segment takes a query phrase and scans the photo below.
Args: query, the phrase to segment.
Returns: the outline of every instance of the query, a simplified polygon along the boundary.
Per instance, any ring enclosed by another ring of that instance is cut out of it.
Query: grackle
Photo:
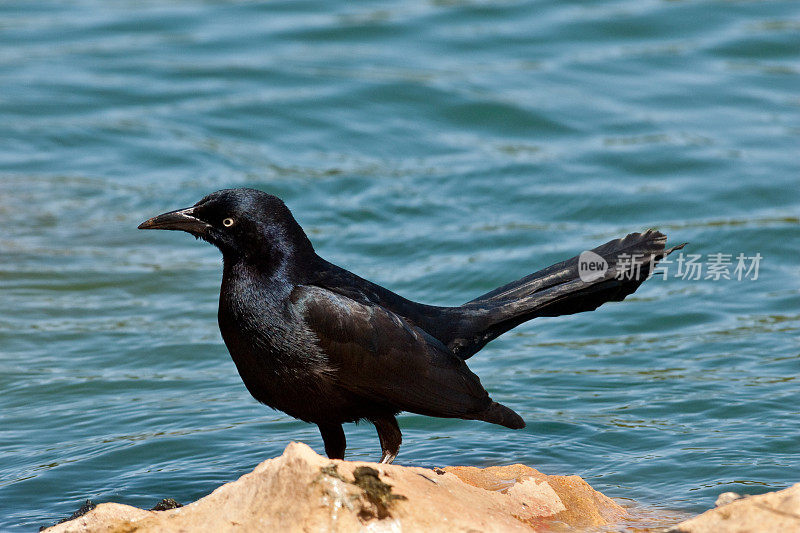
[[[258,190],[241,188],[215,191],[191,207],[162,214],[141,223],[139,229],[183,230],[218,247],[224,260],[218,315],[222,336],[244,383],[255,399],[290,416],[318,425],[328,457],[343,459],[346,445],[342,423],[367,419],[375,425],[382,449],[381,462],[392,463],[398,452],[402,437],[395,415],[408,411],[429,416],[481,420],[514,429],[524,428],[524,420],[510,408],[493,401],[465,362],[491,340],[522,323],[536,317],[563,315],[593,310],[605,302],[621,300],[635,291],[661,258],[678,247],[665,250],[666,236],[653,230],[631,234],[593,249],[590,257],[599,271],[583,277],[579,263],[584,254],[554,265],[496,289],[458,307],[440,307],[413,302],[322,259],[281,199]]]

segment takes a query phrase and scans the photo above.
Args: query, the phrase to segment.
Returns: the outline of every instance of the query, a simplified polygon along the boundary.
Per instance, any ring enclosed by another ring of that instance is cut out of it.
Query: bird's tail
[[[520,429],[525,427],[525,423],[521,416],[511,409],[499,403],[492,401],[490,405],[483,411],[475,415],[464,418],[484,421],[504,426],[513,429]]]
[[[464,319],[459,321],[459,327],[447,344],[460,358],[467,359],[494,338],[520,324],[535,317],[564,315],[593,310],[608,301],[620,301],[635,291],[647,277],[660,259],[686,243],[665,250],[666,236],[653,230],[642,233],[632,233],[623,238],[614,240],[577,256],[534,273],[489,292],[457,308]]]

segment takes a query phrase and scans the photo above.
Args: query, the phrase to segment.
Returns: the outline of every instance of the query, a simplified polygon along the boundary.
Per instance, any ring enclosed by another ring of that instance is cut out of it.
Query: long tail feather
[[[446,344],[457,354],[465,360],[482,348],[486,343],[512,328],[535,317],[564,315],[593,310],[608,301],[620,301],[635,291],[648,276],[659,260],[676,249],[682,248],[685,243],[665,250],[666,236],[653,230],[642,233],[632,233],[623,238],[611,241],[590,251],[534,273],[482,295],[458,308],[468,320],[461,320],[462,327],[457,329]],[[578,261],[587,256],[606,267],[600,272],[583,271]]]
[[[469,416],[464,418],[484,421],[500,425],[513,429],[520,429],[525,427],[525,423],[521,416],[511,409],[503,405],[496,402],[492,402],[487,409],[474,416]]]

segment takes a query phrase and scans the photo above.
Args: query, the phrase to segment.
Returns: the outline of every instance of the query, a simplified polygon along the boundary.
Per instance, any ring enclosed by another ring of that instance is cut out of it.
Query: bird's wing
[[[463,361],[457,357],[439,341],[394,313],[380,306],[360,303],[348,297],[317,286],[299,285],[293,291],[290,298],[294,308],[314,335],[335,371],[339,385],[363,397],[392,406],[397,409],[431,416],[448,417],[464,417],[484,411],[492,402],[477,376],[471,372]]]

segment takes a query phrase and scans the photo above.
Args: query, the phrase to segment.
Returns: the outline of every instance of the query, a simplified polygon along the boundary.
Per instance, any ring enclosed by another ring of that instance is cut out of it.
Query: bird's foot
[[[397,453],[389,453],[388,451],[384,450],[382,457],[380,461],[381,464],[392,464],[393,462],[396,457]]]

